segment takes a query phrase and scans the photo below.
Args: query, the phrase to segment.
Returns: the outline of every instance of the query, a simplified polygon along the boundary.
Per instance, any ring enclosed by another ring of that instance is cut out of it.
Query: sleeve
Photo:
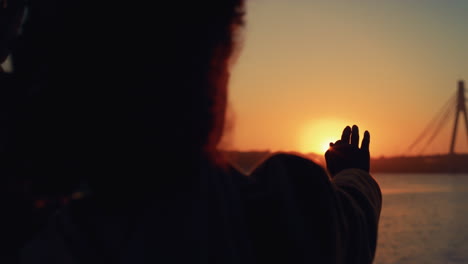
[[[379,221],[382,204],[382,197],[380,187],[373,177],[368,173],[359,169],[346,169],[337,174],[332,180],[336,193],[339,212],[339,223],[341,231],[341,245],[343,249],[345,261],[347,263],[372,263],[374,258],[377,244],[378,225]]]

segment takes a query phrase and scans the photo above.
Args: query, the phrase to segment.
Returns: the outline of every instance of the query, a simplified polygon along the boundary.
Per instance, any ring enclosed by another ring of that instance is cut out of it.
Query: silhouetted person
[[[24,173],[54,183],[50,191],[62,192],[65,185],[58,183],[72,179],[86,182],[91,192],[90,196],[72,203],[51,219],[49,227],[43,230],[24,250],[23,262],[62,263],[72,261],[83,263],[150,263],[154,262],[177,263],[248,263],[251,255],[240,200],[240,194],[220,162],[216,146],[222,134],[230,59],[234,46],[236,32],[241,25],[243,9],[241,1],[208,1],[160,2],[157,9],[151,9],[149,3],[141,2],[104,4],[100,2],[68,1],[52,1],[30,2],[30,23],[25,23],[24,32],[32,51],[31,62],[40,73],[15,135],[17,139],[14,145],[24,161]],[[172,14],[171,20],[162,14]]]
[[[342,140],[334,145],[327,157],[333,177],[331,182],[325,171],[314,163],[296,156],[278,155],[267,160],[247,179],[224,163],[216,148],[223,131],[230,66],[238,32],[243,24],[243,0],[183,1],[160,1],[155,9],[143,1],[109,3],[60,0],[48,0],[30,3],[31,21],[24,26],[25,33],[33,71],[37,79],[16,127],[14,141],[11,145],[24,163],[22,173],[52,182],[49,192],[72,192],[80,182],[89,186],[89,195],[62,208],[49,223],[22,251],[22,263],[262,263],[279,260],[289,263],[369,263],[374,256],[377,225],[381,200],[379,187],[361,164],[368,164],[368,154],[353,160],[354,153],[368,152],[368,135],[360,149],[356,145],[357,127],[352,133],[344,132]]]

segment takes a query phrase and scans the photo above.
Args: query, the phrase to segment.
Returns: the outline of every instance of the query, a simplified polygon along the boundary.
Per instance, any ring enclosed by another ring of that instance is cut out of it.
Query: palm
[[[369,172],[370,168],[370,151],[369,153],[370,135],[366,130],[361,144],[361,148],[359,148],[359,131],[358,127],[354,125],[352,130],[348,125],[343,131],[341,139],[334,143],[330,143],[330,148],[325,154],[327,164],[327,168],[331,175],[333,176],[345,169],[352,168],[362,169]]]

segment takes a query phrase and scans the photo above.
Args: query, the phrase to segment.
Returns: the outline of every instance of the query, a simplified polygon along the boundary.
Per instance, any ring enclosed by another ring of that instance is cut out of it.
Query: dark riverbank
[[[468,173],[468,154],[455,154],[451,155],[411,156],[371,158],[371,172],[400,173]],[[254,167],[272,153],[268,151],[230,151],[225,152],[228,159],[246,173],[250,172]],[[293,153],[304,156],[320,164],[324,165],[325,163],[323,156],[313,153],[305,154]]]
[[[372,168],[370,169],[374,172],[406,173],[468,173],[468,154],[454,154],[450,155],[445,155],[420,156],[416,157],[394,157],[373,159],[371,163]]]

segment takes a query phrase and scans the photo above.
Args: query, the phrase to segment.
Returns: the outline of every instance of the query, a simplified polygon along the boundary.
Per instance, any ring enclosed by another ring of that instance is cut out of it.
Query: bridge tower
[[[458,121],[461,114],[463,113],[463,117],[465,122],[467,137],[468,139],[468,116],[466,106],[465,89],[464,82],[465,81],[461,80],[458,83],[458,89],[456,105],[455,118],[454,126],[450,148],[450,150],[449,154],[454,154],[454,150],[455,144],[458,125]]]

